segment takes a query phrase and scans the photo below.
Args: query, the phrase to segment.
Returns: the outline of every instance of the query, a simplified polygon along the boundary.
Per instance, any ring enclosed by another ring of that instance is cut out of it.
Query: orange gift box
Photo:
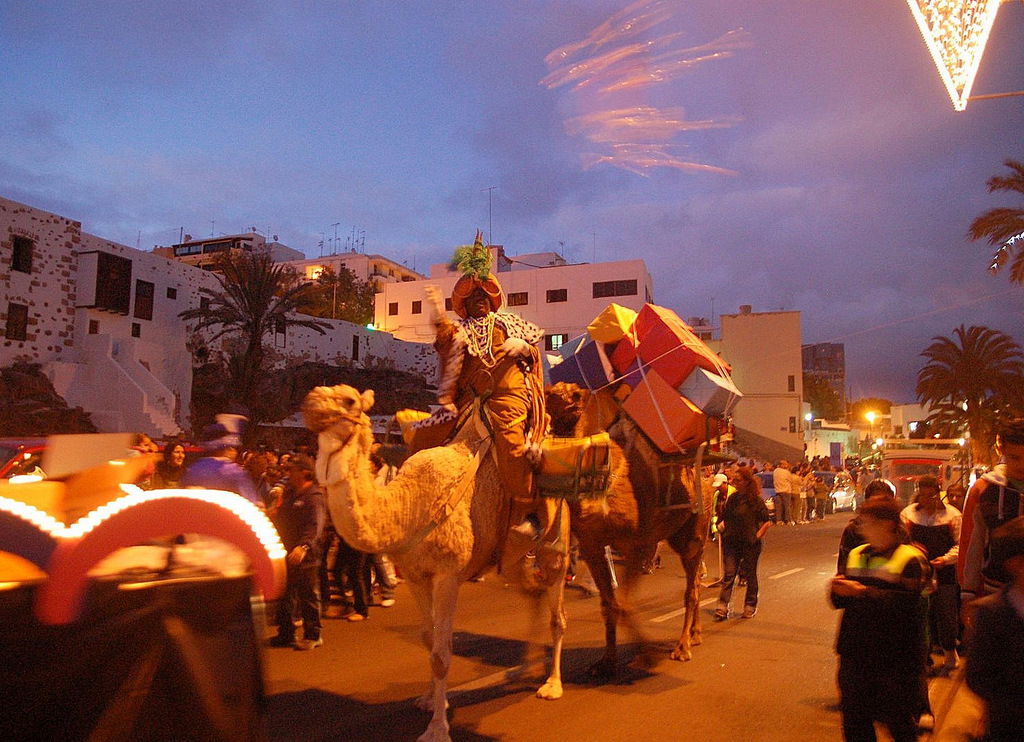
[[[667,453],[679,453],[681,449],[692,449],[704,441],[707,427],[707,418],[697,406],[673,388],[658,373],[647,373],[623,403],[623,409],[661,451]]]

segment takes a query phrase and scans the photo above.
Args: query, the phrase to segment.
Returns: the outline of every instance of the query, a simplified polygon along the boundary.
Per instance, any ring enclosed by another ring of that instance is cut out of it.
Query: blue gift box
[[[614,377],[612,366],[602,343],[590,340],[584,335],[570,341],[558,349],[564,360],[559,364],[550,367],[549,374],[551,383],[573,383],[591,390],[595,390],[606,386]]]

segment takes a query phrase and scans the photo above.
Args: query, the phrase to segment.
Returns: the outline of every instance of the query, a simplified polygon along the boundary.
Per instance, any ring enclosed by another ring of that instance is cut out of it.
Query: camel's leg
[[[617,661],[617,625],[620,609],[613,584],[613,574],[603,546],[593,551],[581,550],[581,557],[586,563],[600,595],[602,615],[605,623],[606,645],[603,657],[589,668],[588,673],[596,677],[609,677],[614,675]]]
[[[671,659],[679,661],[688,661],[692,659],[691,647],[702,643],[699,612],[700,582],[699,570],[703,555],[705,540],[691,531],[674,535],[668,542],[679,555],[686,577],[686,586],[684,594],[684,604],[685,612],[682,630],[676,647],[670,654]]]
[[[657,656],[654,648],[648,640],[637,619],[636,614],[632,606],[634,591],[639,582],[639,578],[647,574],[647,564],[649,560],[645,557],[654,551],[649,548],[638,548],[639,544],[634,544],[634,550],[628,554],[624,577],[622,581],[619,600],[619,619],[623,626],[636,638],[640,645],[640,652],[635,662],[645,668],[653,667],[657,662]]]
[[[449,727],[447,716],[447,675],[450,667],[453,650],[452,644],[453,623],[460,581],[456,575],[438,575],[433,582],[432,600],[433,614],[433,637],[430,658],[433,686],[433,716],[426,731],[418,738],[418,742],[450,742]]]
[[[565,575],[568,563],[568,548],[569,540],[567,507],[562,503],[562,528],[559,540],[561,550],[556,553],[543,554],[543,569],[548,587],[547,591],[550,613],[550,627],[552,638],[552,653],[551,670],[547,679],[537,692],[538,697],[548,700],[554,700],[562,697],[561,662],[562,647],[566,624],[564,604]]]
[[[425,582],[411,582],[407,583],[420,612],[421,621],[420,638],[429,653],[433,649],[433,636],[432,579]],[[424,694],[418,697],[414,703],[418,708],[429,711],[433,711],[434,695],[434,681],[432,672],[430,684]]]

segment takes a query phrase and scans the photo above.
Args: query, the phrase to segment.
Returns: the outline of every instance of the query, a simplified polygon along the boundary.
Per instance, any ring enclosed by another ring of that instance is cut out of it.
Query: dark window
[[[88,334],[99,334],[99,324],[98,320],[89,320],[88,329]]]
[[[354,335],[352,339],[352,352],[351,357],[354,362],[359,360],[359,335]]]
[[[789,375],[787,383],[788,391],[791,392],[795,392],[796,390],[795,379],[795,375]]]
[[[568,341],[568,334],[550,334],[545,336],[545,350],[552,351],[557,350]]]
[[[789,416],[789,433],[797,433],[797,418],[794,416]]]
[[[448,311],[453,311],[453,303],[451,298],[446,298],[445,301],[445,310]]]
[[[546,295],[546,302],[549,303],[567,302],[567,289],[557,289],[555,290],[547,290]]]
[[[173,300],[177,298],[177,289],[169,287],[166,290],[166,297]]]
[[[422,301],[412,301],[412,309],[411,314],[422,314]]]
[[[12,243],[13,250],[11,267],[13,271],[31,273],[34,242],[29,238],[21,236],[12,236]]]
[[[388,315],[393,316],[398,315],[398,310],[399,306],[398,302],[392,302],[388,304]]]
[[[137,338],[141,337],[141,325],[135,322],[131,322],[131,336]]]
[[[517,292],[508,294],[508,306],[523,306],[528,304],[528,292]]]
[[[204,310],[209,309],[210,305],[210,299],[207,297],[200,297],[200,309]]]
[[[139,319],[152,320],[155,289],[154,283],[141,280],[136,280],[135,285],[135,292],[134,317]]]
[[[286,330],[286,317],[278,315],[273,318],[274,328],[274,332],[277,334],[285,334]]]
[[[28,306],[14,303],[9,303],[7,309],[6,331],[5,336],[9,340],[25,341],[27,338],[28,314]]]
[[[599,282],[593,282],[593,298],[601,298],[617,296],[634,295],[638,293],[637,279],[631,279],[629,280],[622,280]]]
[[[96,295],[96,308],[103,309],[125,315],[129,314],[130,304],[132,261],[126,258],[103,252],[98,253]]]

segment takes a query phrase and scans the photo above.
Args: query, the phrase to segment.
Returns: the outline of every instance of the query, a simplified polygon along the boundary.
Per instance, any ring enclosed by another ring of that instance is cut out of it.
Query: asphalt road
[[[528,639],[548,640],[546,622],[531,632],[527,602],[492,573],[461,588],[454,643],[455,654],[449,678],[452,732],[454,740],[702,740],[841,740],[834,676],[836,663],[833,646],[839,614],[826,601],[826,581],[834,573],[836,546],[849,514],[835,514],[816,524],[770,529],[760,567],[761,597],[758,615],[751,620],[733,619],[717,624],[710,620],[718,590],[702,590],[704,641],[687,664],[667,659],[681,626],[683,573],[673,553],[663,553],[663,567],[642,582],[636,603],[647,637],[661,648],[663,661],[649,671],[628,665],[638,645],[623,635],[619,677],[607,682],[592,681],[585,670],[599,657],[604,642],[599,600],[571,587],[565,592],[568,624],[563,657],[565,694],[559,701],[542,701],[532,695],[540,680],[507,679],[507,671],[520,665]],[[411,700],[423,692],[430,677],[426,651],[418,642],[418,617],[404,585],[399,586],[395,607],[371,609],[370,620],[360,623],[325,619],[324,646],[308,652],[266,649],[267,715],[271,740],[413,740],[427,727],[428,714],[415,708]],[[709,544],[709,580],[718,575],[717,548]],[[733,607],[742,606],[742,589],[736,589]]]

